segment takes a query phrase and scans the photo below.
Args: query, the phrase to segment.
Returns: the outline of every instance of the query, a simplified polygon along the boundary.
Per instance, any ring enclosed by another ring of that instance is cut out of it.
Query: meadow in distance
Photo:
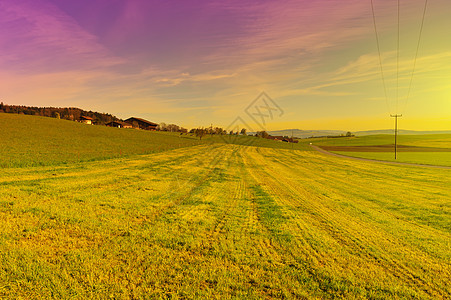
[[[378,136],[328,140],[310,139],[291,144],[245,136],[229,138],[207,137],[201,140],[189,135],[90,126],[68,121],[40,117],[0,114],[1,166],[0,182],[0,297],[10,299],[108,299],[172,298],[177,299],[212,298],[364,299],[448,299],[451,293],[450,242],[451,178],[449,169],[397,165],[334,157],[315,150],[309,145],[368,146],[385,144],[392,137]],[[409,146],[450,149],[450,135],[434,136],[401,137],[400,143]],[[429,158],[420,155],[406,160],[426,164],[440,164],[437,152],[429,152]],[[352,152],[358,156],[372,155],[367,152]],[[442,166],[450,165],[445,158]]]

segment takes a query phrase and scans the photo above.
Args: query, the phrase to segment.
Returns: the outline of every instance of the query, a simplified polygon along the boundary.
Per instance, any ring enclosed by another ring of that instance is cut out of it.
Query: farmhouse
[[[271,139],[271,140],[287,142],[292,143],[298,143],[298,140],[296,140],[293,138],[286,137],[280,136],[268,136],[267,139]]]
[[[135,128],[147,130],[156,130],[158,124],[139,118],[133,117],[132,117],[127,119],[126,118],[125,122],[131,124],[133,128]]]
[[[287,137],[282,140],[284,142],[293,143],[297,143],[300,141],[293,139],[295,138],[289,138]]]
[[[266,138],[268,139],[279,141],[281,141],[285,138],[282,136],[271,136],[271,135]]]
[[[120,121],[113,121],[111,122],[105,124],[105,125],[110,127],[123,128],[131,128],[133,127],[132,124]]]
[[[92,125],[94,120],[93,119],[93,118],[86,116],[81,116],[80,118],[80,122],[83,123],[87,124]]]

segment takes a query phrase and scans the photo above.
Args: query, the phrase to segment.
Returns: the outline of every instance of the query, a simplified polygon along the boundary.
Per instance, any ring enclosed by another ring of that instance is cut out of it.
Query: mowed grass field
[[[243,136],[206,137],[201,141],[189,136],[91,126],[53,119],[12,115],[6,125],[1,121],[10,117],[0,114],[0,122],[9,132],[2,132],[2,143],[10,146],[1,148],[2,160],[14,163],[0,165],[0,299],[64,299],[233,298],[250,299],[263,298],[324,299],[333,298],[356,299],[448,299],[451,294],[451,175],[451,170],[381,164],[332,157],[312,150],[307,143],[290,144]],[[115,156],[102,156],[99,149],[115,150]],[[54,148],[47,147],[56,140]]]
[[[75,299],[204,298],[298,298],[445,299],[450,297],[450,215],[451,181],[450,171],[344,160],[309,151],[220,144],[210,144],[133,157],[72,164],[68,166],[50,166],[2,169],[0,179],[0,297],[30,299],[71,298]]]
[[[292,149],[307,149],[306,145],[282,143],[260,138],[230,135],[220,136],[206,136],[201,139],[191,134],[184,134],[165,132],[151,132],[143,130],[112,128],[104,126],[96,126],[65,120],[35,116],[0,113],[0,167],[24,167],[57,165],[91,161],[98,161],[107,159],[160,152],[178,148],[204,144],[219,143],[250,145],[254,144],[262,147]]]
[[[0,113],[0,167],[23,167],[68,164],[85,161],[93,161],[126,156],[159,152],[171,149],[189,146],[197,145],[201,142],[193,136],[159,132],[151,132],[143,130],[111,128],[104,126],[94,126],[66,120],[62,120],[44,117],[12,114]]]
[[[429,135],[398,135],[398,150],[397,159],[395,160],[393,150],[394,146],[394,137],[390,135],[375,135],[358,137],[342,138],[332,138],[326,139],[322,138],[314,139],[309,139],[301,141],[304,144],[310,142],[334,153],[350,156],[364,158],[379,160],[434,165],[451,166],[451,134],[433,134]],[[386,146],[383,148],[377,149],[373,147]],[[351,152],[347,148],[353,148]],[[357,150],[360,147],[362,151]]]
[[[366,146],[389,145],[394,145],[394,135],[374,135],[350,137],[336,138],[319,138],[305,139],[305,141],[309,140],[315,144],[322,145],[351,146]],[[401,145],[421,147],[451,148],[451,134],[425,134],[423,135],[398,135],[398,143]]]

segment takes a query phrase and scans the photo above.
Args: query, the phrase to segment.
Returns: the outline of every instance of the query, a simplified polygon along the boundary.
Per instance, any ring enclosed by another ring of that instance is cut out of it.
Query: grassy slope
[[[305,143],[311,142],[317,145],[325,145],[348,146],[361,146],[384,145],[394,144],[394,139],[393,135],[369,135],[371,136],[366,136],[346,138],[331,138],[329,139],[321,138],[301,140]],[[451,134],[434,134],[430,135],[398,135],[398,143],[402,145],[424,147],[428,147],[451,148]]]
[[[393,136],[389,135],[374,135],[368,136],[346,138],[340,138],[326,139],[322,138],[301,140],[301,143],[305,144],[312,143],[316,145],[354,146],[368,146],[393,144]],[[404,162],[437,165],[451,166],[451,152],[399,152],[397,162]],[[424,147],[451,148],[451,134],[434,134],[432,135],[401,135],[398,140],[400,145]],[[395,161],[393,153],[388,152],[384,153],[370,152],[355,152],[333,151],[333,152],[350,156],[373,159],[391,161]]]
[[[122,299],[159,297],[206,298],[336,298],[444,299],[450,296],[450,219],[451,180],[450,171],[380,164],[339,159],[314,152],[215,144],[210,144],[141,156],[59,166],[3,169],[0,177],[0,298],[111,298]]]
[[[447,166],[451,166],[451,152],[398,152],[396,161],[394,157],[394,153],[386,152],[356,152],[336,151],[332,151],[335,153],[355,157],[365,158],[386,161],[393,161],[400,162],[421,164],[430,165]]]
[[[295,150],[312,151],[308,144],[302,143],[295,144],[293,143],[289,143],[260,138],[252,136],[228,135],[218,136],[206,137],[205,141],[216,143],[221,143],[239,145],[260,147],[278,149],[290,149]]]
[[[207,136],[200,140],[194,136],[175,133],[153,132],[130,129],[121,129],[102,126],[92,126],[70,121],[42,117],[0,113],[0,167],[11,167],[53,165],[105,159],[140,154],[154,153],[182,147],[213,143],[226,143],[246,145],[255,145],[272,148],[288,148],[301,149],[306,147],[302,145],[293,145],[254,137],[234,136],[213,137]]]
[[[128,129],[120,129],[101,126],[92,126],[70,121],[42,117],[11,114],[0,114],[0,166],[24,166],[47,165],[103,159],[127,155],[157,152],[180,147],[196,145],[200,143],[196,139],[185,137],[181,138],[177,135]]]

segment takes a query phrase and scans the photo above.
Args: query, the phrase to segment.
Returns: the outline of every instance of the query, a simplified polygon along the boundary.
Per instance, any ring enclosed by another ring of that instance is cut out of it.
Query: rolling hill
[[[337,136],[342,134],[346,134],[347,131],[339,130],[311,130],[289,129],[284,129],[286,130],[268,131],[269,134],[275,136],[285,136],[301,138],[317,137],[330,136]],[[405,130],[401,129],[397,132],[401,135],[415,135],[438,134],[451,134],[451,130],[445,131],[421,131]],[[358,131],[352,133],[357,136],[375,135],[384,134],[393,134],[394,130],[392,129],[386,129],[382,130],[378,130]]]
[[[154,153],[171,149],[195,145],[201,143],[194,137],[162,132],[153,132],[142,130],[113,128],[102,126],[87,125],[73,121],[37,116],[0,113],[0,160],[0,167],[34,166],[39,165],[50,165],[104,159],[129,155]]]
[[[65,164],[122,157],[133,155],[155,153],[183,147],[187,147],[202,144],[221,143],[243,145],[251,145],[269,148],[300,149],[307,149],[306,145],[297,145],[278,142],[261,138],[236,135],[212,136],[208,135],[200,140],[195,135],[166,132],[114,128],[103,126],[88,125],[72,121],[38,116],[0,113],[0,167],[18,167]]]

